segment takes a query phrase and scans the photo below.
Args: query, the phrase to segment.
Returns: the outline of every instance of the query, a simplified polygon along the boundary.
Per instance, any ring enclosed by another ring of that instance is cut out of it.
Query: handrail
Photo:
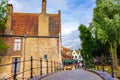
[[[32,55],[31,58],[29,60],[24,60],[24,61],[18,61],[16,57],[14,62],[0,65],[0,69],[1,67],[10,66],[10,65],[14,65],[14,72],[13,75],[5,79],[6,80],[13,78],[13,80],[17,80],[17,76],[23,73],[30,71],[30,79],[33,78],[34,76],[33,76],[33,71],[34,69],[39,69],[40,72],[40,74],[38,75],[39,76],[39,75],[42,76],[43,75],[43,68],[46,68],[46,74],[48,74],[48,73],[52,73],[54,69],[54,72],[58,71],[59,68],[60,68],[60,66],[58,66],[59,63],[58,62],[55,62],[55,61],[53,62],[53,61],[49,61],[47,59],[46,60],[42,60],[42,58],[39,59],[33,59]],[[22,62],[30,62],[30,66],[28,70],[25,70],[22,72],[17,73],[17,65],[18,63],[22,63]],[[36,67],[33,67],[33,63],[34,63],[34,61],[36,61],[39,62],[40,65],[39,65],[39,67],[36,66]],[[46,65],[41,64],[44,62],[46,62]],[[50,71],[48,71],[51,68],[51,70]],[[50,64],[48,65],[48,64]],[[57,68],[55,69],[55,68]],[[57,70],[56,70],[57,69]]]
[[[105,66],[108,65],[110,66],[111,72],[111,77],[114,77],[113,62],[113,60],[111,55],[108,57],[104,57],[103,53],[101,56],[102,57],[97,57],[97,61],[95,63],[94,61],[94,66],[86,65],[88,64],[84,65],[84,69],[89,69],[96,70],[102,70],[100,71],[105,72]],[[107,60],[107,63],[105,63],[105,60]],[[99,69],[99,66],[101,66],[101,69]],[[87,68],[87,67],[88,67],[89,68]]]

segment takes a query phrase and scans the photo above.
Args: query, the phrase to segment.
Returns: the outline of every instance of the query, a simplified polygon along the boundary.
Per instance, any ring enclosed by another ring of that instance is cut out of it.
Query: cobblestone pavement
[[[43,80],[104,80],[102,78],[95,74],[87,71],[78,69],[79,70],[76,70],[64,71],[53,74],[50,75],[42,79]]]

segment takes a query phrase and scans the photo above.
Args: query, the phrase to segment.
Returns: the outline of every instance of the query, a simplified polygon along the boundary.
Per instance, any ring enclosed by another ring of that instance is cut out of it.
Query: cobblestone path
[[[64,71],[53,74],[50,75],[42,79],[43,80],[104,80],[102,78],[95,74],[87,71],[78,69],[79,70],[76,70]]]

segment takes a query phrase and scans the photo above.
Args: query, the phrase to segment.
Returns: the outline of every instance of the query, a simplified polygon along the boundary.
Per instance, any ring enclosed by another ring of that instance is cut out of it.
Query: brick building
[[[9,11],[7,11],[8,20],[6,25],[6,29],[2,34],[1,32],[0,36],[9,47],[9,49],[4,53],[6,54],[1,55],[2,57],[0,63],[1,64],[3,64],[12,63],[16,57],[17,58],[21,61],[25,60],[29,60],[32,55],[34,59],[38,59],[43,58],[44,60],[45,56],[46,56],[48,60],[52,60],[55,61],[60,62],[61,59],[60,58],[59,47],[60,49],[59,45],[61,37],[58,36],[61,34],[61,13],[59,9],[58,14],[50,14],[46,13],[46,8],[47,2],[46,0],[42,0],[42,9],[41,13],[25,13],[13,12],[13,8],[12,4],[8,4],[9,8]],[[13,65],[9,65],[11,66],[2,67],[2,69],[0,66],[0,79],[6,78],[13,75]],[[23,71],[28,69],[30,65],[30,63],[21,63],[18,65],[19,67],[17,74]],[[24,77],[26,79],[28,79],[30,75],[30,72],[26,72],[17,76],[20,79]],[[34,70],[34,74],[37,75],[41,74],[40,73],[39,70]],[[36,67],[40,64],[36,63],[34,63],[34,67],[35,65]],[[43,64],[44,66],[44,63]]]
[[[72,52],[73,50],[68,49],[70,48],[62,47],[62,62],[65,60],[71,60],[72,58]]]

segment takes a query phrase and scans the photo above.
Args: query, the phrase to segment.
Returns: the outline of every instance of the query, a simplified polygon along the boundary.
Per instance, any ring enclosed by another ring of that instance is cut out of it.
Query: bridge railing
[[[10,79],[15,80],[17,80],[17,76],[21,74],[25,74],[24,73],[29,71],[30,72],[29,75],[30,73],[29,79],[31,79],[35,77],[37,76],[35,76],[34,75],[34,71],[32,70],[36,69],[40,71],[38,72],[41,74],[37,75],[38,77],[39,75],[41,79],[43,76],[43,75],[47,75],[51,73],[61,71],[62,70],[61,67],[61,63],[56,62],[51,60],[50,62],[48,59],[44,60],[42,58],[38,59],[33,59],[32,55],[31,58],[28,60],[20,61],[16,58],[15,57],[15,61],[11,63],[0,65],[0,69],[2,67],[8,66],[9,68],[10,65],[14,65],[14,68],[13,75],[6,78],[3,80],[12,80]],[[19,72],[18,74],[17,69],[19,63],[24,63],[25,62],[29,62],[30,65],[29,69],[22,71],[24,72]],[[34,67],[34,63],[38,63],[40,65],[36,67]],[[47,70],[45,71],[43,71],[43,69],[44,67],[45,69],[44,70]],[[43,66],[43,61],[45,63]],[[43,72],[46,72],[46,74],[44,73]],[[24,77],[22,77],[23,79],[24,80]]]
[[[102,56],[100,57],[95,58],[97,59],[96,64],[95,62],[92,66],[90,65],[85,65],[85,69],[92,70],[96,70],[110,73],[112,77],[115,77],[115,73],[113,67],[113,60],[111,56],[107,57],[104,57],[104,55],[100,55]],[[117,60],[120,61],[120,59]]]

